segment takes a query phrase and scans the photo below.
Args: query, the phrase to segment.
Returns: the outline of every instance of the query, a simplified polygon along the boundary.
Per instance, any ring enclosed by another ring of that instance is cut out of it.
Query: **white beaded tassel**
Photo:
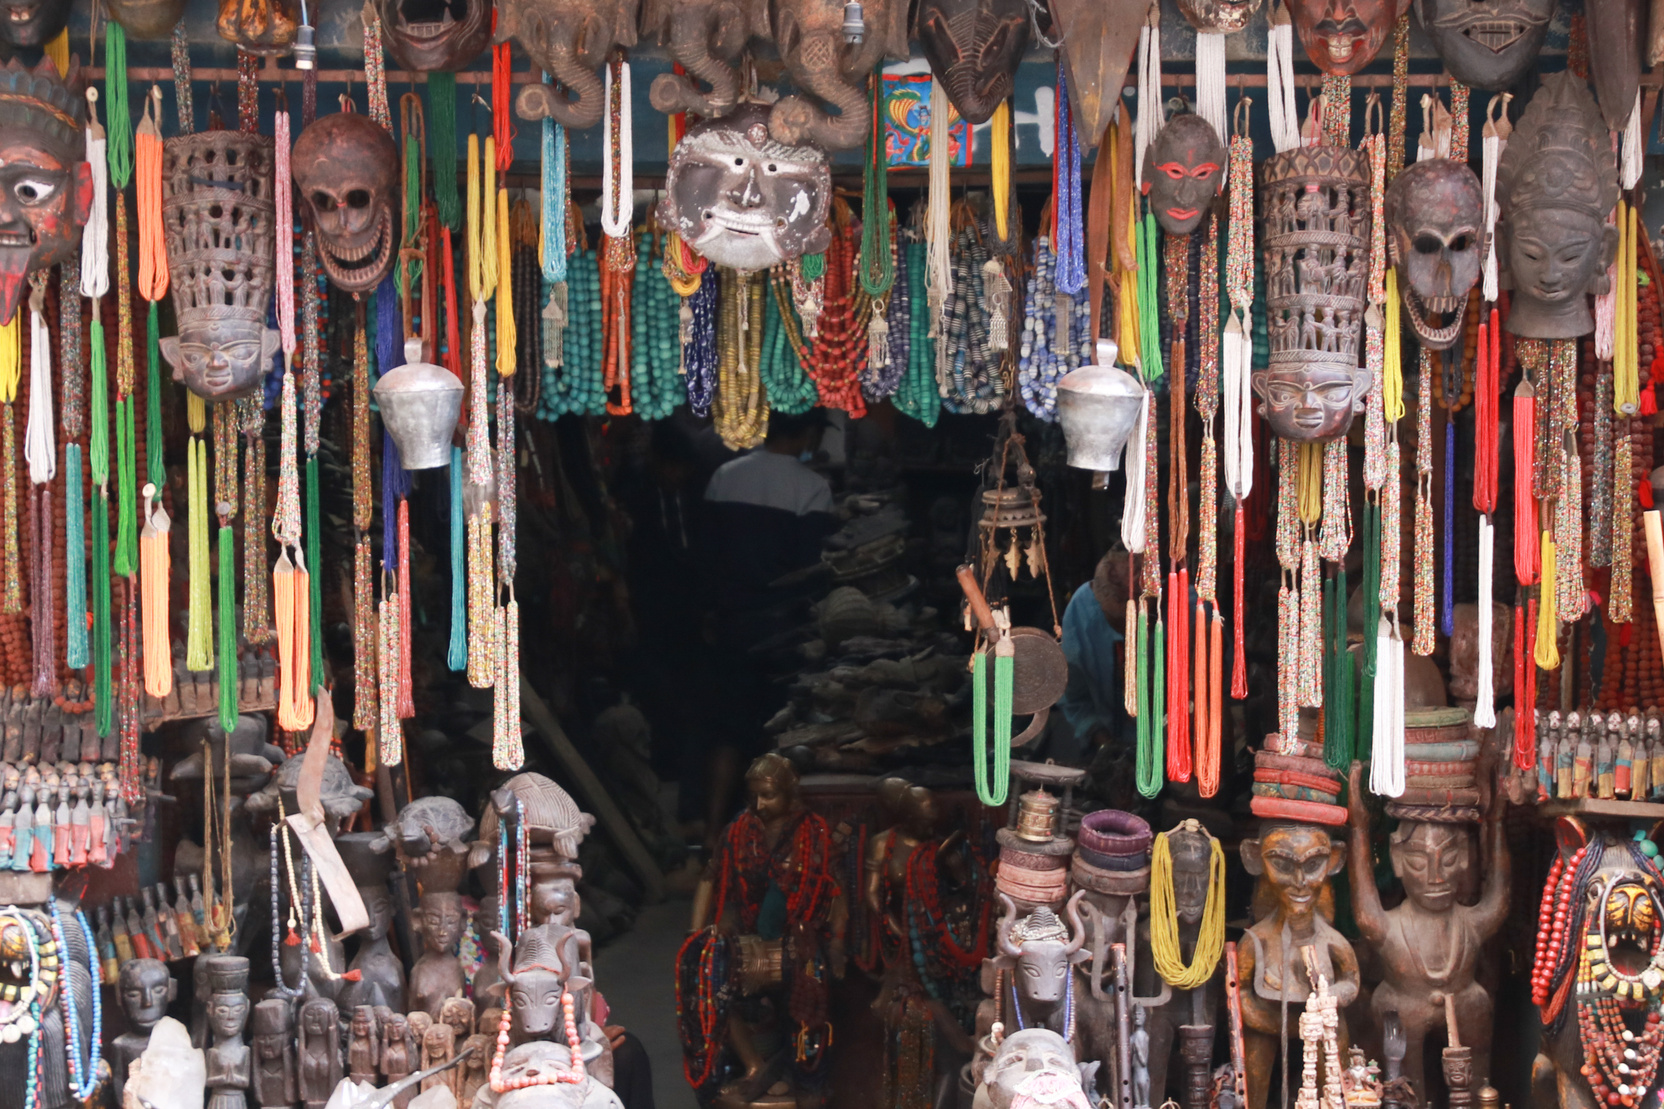
[[[1623,131],[1620,161],[1620,179],[1624,192],[1633,189],[1641,177],[1645,152],[1644,136],[1642,130],[1640,93],[1637,89],[1636,98]]]
[[[932,78],[930,97],[930,143],[928,155],[928,191],[926,217],[927,256],[926,279],[931,337],[940,335],[941,318],[953,289],[952,264],[950,249],[952,235],[950,223],[951,188],[949,176],[949,144],[945,141],[950,109],[948,99],[940,82]],[[947,344],[938,342],[938,363]],[[936,132],[937,120],[943,123],[940,137]]]
[[[1222,141],[1228,141],[1226,95],[1226,48],[1224,34],[1199,32],[1196,37],[1196,112],[1213,127],[1216,134]]]
[[[1145,498],[1142,491],[1145,485],[1146,438],[1148,434],[1151,399],[1150,391],[1146,388],[1141,403],[1139,415],[1124,450],[1124,468],[1128,492],[1124,500],[1121,535],[1124,546],[1131,555],[1144,553],[1146,540]]]
[[[1241,501],[1250,495],[1253,482],[1253,448],[1251,430],[1253,394],[1249,383],[1252,370],[1252,344],[1245,332],[1240,316],[1233,310],[1224,331],[1221,345],[1224,422],[1224,469],[1226,484],[1234,500]]]
[[[1487,246],[1483,278],[1483,300],[1494,304],[1499,298],[1499,277],[1495,235],[1498,213],[1496,198],[1497,167],[1511,131],[1511,125],[1507,118],[1507,106],[1512,98],[1512,93],[1501,93],[1491,99],[1487,109],[1487,121],[1483,129],[1482,148],[1482,185],[1484,196],[1484,215]]]
[[[613,122],[610,110],[603,112],[603,178],[601,222],[603,233],[610,238],[629,238],[633,213],[633,138],[630,64],[626,61],[621,63],[619,85],[621,131],[617,137],[618,151],[616,159],[613,152]],[[604,103],[610,106],[613,86],[612,67],[608,64],[604,69]]]
[[[1270,129],[1275,149],[1279,154],[1300,146],[1299,117],[1295,102],[1292,61],[1293,57],[1293,29],[1286,8],[1280,4],[1271,12],[1267,52],[1267,86]]]
[[[1494,526],[1489,515],[1481,515],[1479,519],[1478,548],[1478,680],[1474,719],[1476,727],[1487,729],[1495,727],[1492,636],[1493,632],[1493,618]]]
[[[1136,186],[1142,191],[1142,170],[1146,150],[1159,132],[1164,122],[1164,106],[1161,87],[1161,56],[1159,18],[1159,8],[1152,4],[1145,27],[1141,30],[1138,54],[1138,99],[1134,138],[1135,146],[1133,164]]]
[[[86,129],[86,153],[92,180],[92,201],[88,217],[83,229],[81,265],[81,295],[96,299],[108,292],[110,270],[108,251],[109,236],[107,146],[106,135],[96,116],[97,89],[90,87],[85,91],[88,102],[88,123]]]
[[[1372,749],[1369,789],[1379,795],[1397,798],[1405,789],[1404,741],[1404,643],[1387,617],[1383,616],[1379,623],[1377,637]]]

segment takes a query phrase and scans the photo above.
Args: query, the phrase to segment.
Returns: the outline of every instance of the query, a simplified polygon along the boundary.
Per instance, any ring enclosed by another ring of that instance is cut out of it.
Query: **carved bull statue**
[[[570,995],[578,1032],[583,1041],[583,1055],[589,1074],[610,1088],[613,1077],[611,1046],[600,1026],[590,1019],[593,981],[578,972],[580,954],[573,929],[551,923],[528,928],[512,946],[501,932],[491,933],[497,944],[499,972],[507,991],[506,1001],[510,1014],[510,1039],[513,1045],[564,1037],[566,996]]]

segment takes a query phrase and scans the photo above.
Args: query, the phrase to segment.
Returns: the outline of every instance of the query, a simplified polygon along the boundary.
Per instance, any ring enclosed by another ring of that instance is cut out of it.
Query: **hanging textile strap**
[[[504,39],[492,46],[492,95],[491,99],[492,135],[495,150],[494,165],[497,173],[506,174],[513,160],[513,145],[516,134],[511,107],[514,96],[512,72],[512,42]],[[495,10],[491,13],[494,32],[499,13]]]
[[[1371,754],[1370,791],[1382,796],[1399,797],[1405,790],[1404,724],[1404,644],[1397,631],[1396,624],[1383,615],[1378,626],[1376,648],[1376,668],[1374,698],[1373,741]]]
[[[603,234],[612,238],[629,237],[633,212],[633,137],[630,68],[628,63],[616,57],[604,70],[604,102],[609,108],[603,112],[603,174],[601,223]],[[499,139],[498,148],[502,152],[502,143]]]
[[[39,274],[29,299],[30,353],[30,379],[24,451],[31,483],[38,485],[51,482],[56,474],[57,451],[54,430],[51,355],[51,335],[42,313],[44,301],[45,274]]]
[[[386,81],[381,21],[374,0],[366,0],[361,10],[365,58],[364,65],[368,96],[369,117],[379,126],[392,133],[392,121]]]
[[[1492,604],[1494,551],[1494,529],[1489,514],[1480,515],[1478,523],[1478,595],[1477,599],[1478,635],[1477,693],[1473,720],[1477,727],[1485,729],[1495,728],[1492,644],[1493,622],[1494,616]]]
[[[1496,200],[1496,178],[1501,156],[1512,130],[1507,114],[1507,108],[1513,94],[1504,92],[1492,97],[1486,112],[1487,119],[1482,132],[1482,187],[1484,202],[1484,226],[1486,253],[1483,274],[1482,296],[1485,301],[1494,304],[1499,297],[1499,275],[1495,231],[1499,212]]]
[[[1226,87],[1226,57],[1225,34],[1200,32],[1196,35],[1195,63],[1197,88],[1196,113],[1213,127],[1215,135],[1227,136]]]
[[[109,736],[113,722],[111,608],[109,566],[109,501],[106,489],[98,488],[93,495],[92,515],[93,519],[92,558],[94,705],[95,728],[100,738]]]
[[[207,443],[198,435],[193,434],[187,442],[189,600],[186,651],[186,669],[195,672],[207,671],[213,668],[209,554],[209,517]]]
[[[158,699],[167,697],[172,688],[172,659],[168,613],[171,520],[157,497],[157,485],[148,482],[144,488],[144,524],[139,536],[144,687],[147,695]]]
[[[448,470],[449,486],[449,533],[451,590],[450,625],[447,658],[448,668],[455,673],[466,670],[468,657],[467,638],[467,572],[465,566],[466,532],[464,518],[463,485],[463,457],[461,448],[453,446]]]
[[[92,201],[82,234],[80,268],[80,290],[82,295],[96,300],[108,291],[109,281],[108,245],[109,241],[107,140],[104,130],[98,123],[96,110],[99,93],[96,88],[90,87],[85,91],[88,104],[88,121],[86,129],[86,153],[92,181]],[[96,326],[100,315],[94,305],[93,318]]]
[[[1135,185],[1141,194],[1143,190],[1142,174],[1146,151],[1154,141],[1164,122],[1164,106],[1162,95],[1160,28],[1160,9],[1152,5],[1140,34],[1138,51],[1137,116],[1135,128],[1133,169]]]
[[[293,209],[289,166],[291,147],[288,111],[279,111],[274,115],[275,159],[274,182],[278,263],[276,267],[276,287],[277,317],[287,378],[296,349],[294,264],[292,258],[293,236]],[[310,273],[305,276],[309,282],[313,278]]]
[[[1081,154],[1067,82],[1066,70],[1060,57],[1057,68],[1057,97],[1056,101],[1057,133],[1056,187],[1054,191],[1054,214],[1057,292],[1072,297],[1084,288],[1086,282],[1084,230],[1081,189]]]
[[[1511,435],[1514,449],[1514,564],[1517,583],[1522,586],[1535,585],[1539,579],[1540,555],[1537,539],[1539,532],[1537,506],[1532,487],[1534,444],[1536,435],[1535,390],[1530,380],[1524,376],[1514,393]]]
[[[1285,5],[1278,3],[1270,13],[1270,23],[1267,41],[1267,89],[1271,136],[1276,153],[1284,153],[1300,145],[1298,113],[1295,101],[1293,77],[1293,28]]]
[[[218,560],[218,594],[217,617],[218,639],[218,717],[221,728],[229,736],[237,724],[239,686],[236,644],[237,635],[235,605],[234,533],[227,515],[221,510],[217,540]],[[222,504],[218,508],[222,510],[229,506]]]

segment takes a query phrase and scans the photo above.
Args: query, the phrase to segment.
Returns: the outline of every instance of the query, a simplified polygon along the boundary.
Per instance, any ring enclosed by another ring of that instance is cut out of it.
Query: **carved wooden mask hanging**
[[[103,0],[111,19],[121,25],[128,38],[153,40],[167,38],[184,13],[185,0]]]
[[[1201,33],[1228,34],[1242,30],[1261,6],[1261,0],[1178,0],[1178,8],[1194,29]]]
[[[1416,17],[1427,33],[1451,77],[1476,88],[1498,91],[1512,86],[1537,59],[1554,12],[1555,0],[1415,0]]]
[[[1311,60],[1318,68],[1331,75],[1348,75],[1357,73],[1374,59],[1393,28],[1399,15],[1408,10],[1410,0],[1288,0],[1288,8],[1297,33]]]
[[[1371,379],[1359,358],[1369,264],[1370,216],[1370,169],[1364,154],[1343,147],[1311,146],[1292,150],[1266,160],[1262,166],[1259,198],[1264,222],[1263,244],[1270,355],[1268,369],[1254,371],[1251,382],[1273,433],[1295,441],[1329,440],[1346,433]]]
[[[76,66],[71,68],[70,83],[61,79],[49,58],[30,70],[14,59],[0,69],[0,322],[10,322],[21,299],[28,274],[51,266],[67,258],[77,245],[92,204],[91,166],[85,160],[84,120],[86,102],[73,90],[79,83]]]
[[[1610,130],[1623,130],[1635,105],[1639,87],[1648,22],[1647,0],[1586,0],[1585,11],[1591,64],[1589,70],[1601,114]]]
[[[534,66],[552,75],[559,87],[534,82],[521,87],[514,106],[519,118],[535,121],[550,118],[570,129],[583,130],[599,124],[606,108],[599,70],[615,47],[636,45],[638,0],[499,0],[494,42],[501,43],[514,39],[527,52]]]
[[[1587,334],[1595,328],[1587,297],[1607,290],[1606,269],[1616,254],[1617,230],[1604,222],[1619,197],[1616,166],[1607,130],[1583,81],[1565,71],[1548,76],[1527,106],[1498,166],[1497,195],[1500,212],[1498,258],[1504,268],[1504,279],[1514,291],[1507,329],[1516,335],[1538,338],[1572,338]]]
[[[786,75],[797,93],[779,100],[771,112],[769,126],[772,138],[789,146],[811,143],[827,151],[853,149],[865,141],[871,121],[867,93],[868,76],[882,59],[904,61],[911,55],[907,37],[908,0],[862,0],[863,24],[860,41],[847,41],[844,4],[835,0],[777,0],[771,6],[773,39],[786,68]]]
[[[705,121],[690,128],[670,158],[660,217],[695,251],[716,264],[748,272],[764,269],[826,248],[830,237],[825,225],[832,193],[829,165],[825,153],[812,145],[788,146],[769,138],[767,106],[747,102],[722,119]]]
[[[373,290],[391,269],[397,230],[394,217],[397,198],[397,148],[390,134],[367,116],[345,112],[323,117],[304,130],[294,145],[291,162],[296,194],[306,206],[319,239],[319,257],[330,282],[345,291],[359,293]]]
[[[1211,125],[1199,115],[1186,113],[1176,116],[1166,123],[1146,151],[1143,172],[1143,190],[1150,198],[1150,206],[1162,228],[1170,235],[1186,235],[1198,227],[1224,185],[1227,150]]]
[[[961,116],[976,126],[988,121],[999,103],[1012,94],[1016,70],[1031,41],[1031,19],[1027,0],[920,0],[916,16],[916,34],[932,72]]]
[[[381,22],[385,44],[394,61],[403,69],[421,72],[463,70],[484,51],[491,38],[491,0],[376,0],[377,11]]]
[[[1480,180],[1467,165],[1448,159],[1428,159],[1407,167],[1394,178],[1384,197],[1388,255],[1397,272],[1404,313],[1421,346],[1439,350],[1450,349],[1462,336],[1470,291],[1480,276],[1484,260],[1483,201]]]
[[[1051,0],[1050,7],[1062,45],[1061,50],[1067,70],[1069,96],[1082,149],[1096,146],[1116,112],[1130,62],[1153,0]]]
[[[72,0],[0,0],[0,38],[9,46],[33,51],[42,49],[65,29],[71,14]]]
[[[275,213],[273,193],[273,139],[249,132],[218,130],[171,138],[164,143],[163,192],[164,235],[179,334],[160,339],[161,352],[173,368],[173,376],[198,396],[211,402],[234,399],[258,389],[279,343],[279,332],[267,327],[274,277]]]
[[[297,6],[293,0],[219,0],[218,31],[222,38],[239,46],[249,53],[265,56],[278,56],[288,53],[292,48],[298,31]]]

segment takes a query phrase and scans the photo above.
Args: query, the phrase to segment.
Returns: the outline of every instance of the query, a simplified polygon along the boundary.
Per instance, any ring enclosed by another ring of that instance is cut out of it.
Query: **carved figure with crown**
[[[31,70],[13,58],[0,71],[0,324],[10,323],[20,305],[25,279],[70,257],[92,205],[92,174],[85,155],[85,103],[81,96],[78,66],[72,64],[68,80],[61,79],[50,57]]]

